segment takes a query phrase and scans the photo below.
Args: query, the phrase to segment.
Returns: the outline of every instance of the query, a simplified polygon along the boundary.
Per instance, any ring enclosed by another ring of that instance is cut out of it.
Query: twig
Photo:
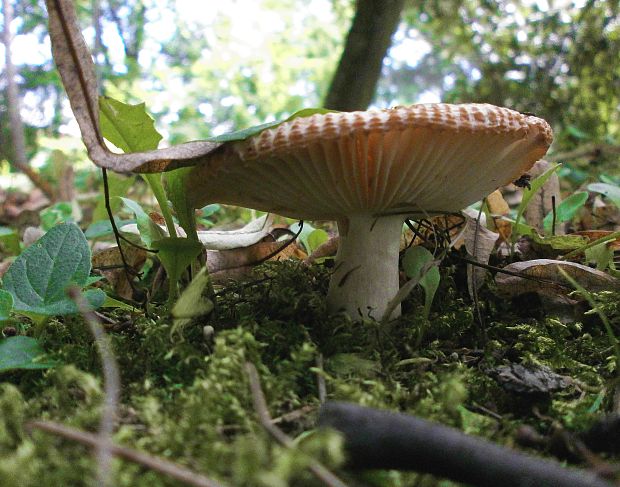
[[[552,194],[551,198],[552,208],[552,236],[556,236],[556,222],[557,218],[556,203],[556,196]]]
[[[282,445],[288,448],[292,449],[296,448],[292,439],[288,436],[274,424],[270,416],[265,398],[260,384],[260,380],[256,368],[253,364],[248,362],[245,366],[246,371],[249,381],[255,410],[258,416],[261,426],[277,441]],[[308,467],[315,476],[326,485],[330,487],[347,487],[344,483],[319,462],[315,460],[310,460]]]
[[[471,272],[472,295],[480,329],[482,333],[482,337],[485,342],[487,341],[487,336],[485,322],[481,311],[478,294],[477,275],[474,268],[470,268]],[[473,259],[477,261],[477,253],[478,249],[477,246],[479,234],[481,215],[482,217],[482,208],[487,202],[485,197],[476,219],[476,224],[474,232],[473,253]]]
[[[521,487],[527,485],[536,486],[571,487],[612,487],[612,484],[587,471],[565,468],[558,462],[537,458],[464,433],[458,430],[408,415],[362,407],[354,404],[333,402],[322,406],[319,418],[319,426],[335,428],[343,434],[350,467],[356,469],[388,469],[411,470],[434,475],[478,487]]]
[[[94,338],[97,350],[101,358],[104,380],[104,403],[99,428],[99,435],[100,441],[97,445],[97,471],[98,485],[104,487],[112,485],[110,475],[111,454],[109,446],[113,432],[117,414],[118,401],[120,390],[120,376],[117,363],[112,351],[109,339],[105,333],[100,321],[82,295],[80,289],[76,287],[70,287],[67,292],[69,296],[74,302],[87,324]]]
[[[317,380],[318,394],[319,401],[322,405],[326,400],[327,395],[325,378],[323,375],[324,367],[323,358],[323,354],[319,353],[316,359],[316,366],[318,370],[317,376]]]
[[[142,465],[152,470],[171,477],[192,486],[199,487],[225,487],[225,485],[165,459],[117,445],[108,441],[106,447],[112,455],[125,460]],[[94,448],[99,448],[102,441],[99,436],[53,422],[39,421],[27,423],[27,427],[40,430],[57,435],[70,440],[75,441]]]

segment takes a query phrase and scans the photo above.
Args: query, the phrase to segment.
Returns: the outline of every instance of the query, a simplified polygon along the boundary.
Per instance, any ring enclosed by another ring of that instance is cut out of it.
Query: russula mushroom
[[[389,302],[399,289],[398,266],[399,241],[405,218],[457,211],[482,198],[497,188],[518,178],[545,154],[552,140],[552,132],[545,120],[508,109],[485,104],[418,104],[389,109],[363,112],[335,112],[295,118],[241,141],[227,143],[211,154],[206,164],[195,167],[187,181],[187,198],[196,208],[215,202],[247,207],[304,220],[336,220],[341,238],[328,293],[328,305],[331,311],[345,311],[353,318],[368,317],[381,318]]]

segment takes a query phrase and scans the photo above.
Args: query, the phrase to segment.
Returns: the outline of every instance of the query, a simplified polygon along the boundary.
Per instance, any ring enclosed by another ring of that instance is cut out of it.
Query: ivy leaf
[[[29,370],[50,368],[56,366],[58,362],[47,359],[45,352],[36,339],[24,336],[10,337],[0,341],[0,373],[18,369]]]
[[[562,223],[571,220],[576,213],[586,202],[588,197],[588,192],[584,191],[582,192],[578,192],[571,195],[563,201],[556,209],[556,223]],[[543,224],[544,231],[547,235],[552,233],[553,213],[551,212],[544,217]]]
[[[66,296],[65,291],[70,285],[76,285],[83,289],[88,283],[91,266],[91,253],[86,238],[78,226],[72,223],[66,223],[57,225],[18,256],[4,276],[4,288],[12,295],[14,302],[14,310],[42,315],[61,315],[79,312],[73,301]],[[84,296],[94,308],[100,307],[105,299],[105,293],[97,289],[85,291]]]
[[[0,321],[4,321],[9,319],[10,312],[13,307],[13,296],[8,292],[0,289]]]
[[[104,137],[126,153],[145,151],[156,149],[162,137],[155,128],[153,120],[146,111],[144,103],[133,105],[123,103],[108,97],[100,97],[99,102],[101,130]]]

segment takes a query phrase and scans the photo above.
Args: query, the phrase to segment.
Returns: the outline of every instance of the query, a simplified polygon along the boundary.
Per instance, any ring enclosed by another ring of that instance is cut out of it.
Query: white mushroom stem
[[[330,281],[327,301],[330,312],[345,311],[353,320],[369,317],[381,320],[389,301],[394,298],[399,289],[398,261],[400,240],[404,220],[403,216],[374,217],[368,214],[358,214],[338,222],[340,241],[336,258],[335,269]],[[394,312],[392,317],[400,316],[400,305]]]

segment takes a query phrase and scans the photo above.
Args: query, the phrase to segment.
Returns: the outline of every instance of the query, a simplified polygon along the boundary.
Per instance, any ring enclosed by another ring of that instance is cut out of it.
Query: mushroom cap
[[[300,219],[337,219],[357,213],[418,215],[457,211],[487,195],[497,188],[518,178],[545,154],[552,141],[552,129],[543,119],[487,104],[418,104],[374,111],[335,112],[295,118],[241,141],[227,143],[211,154],[206,163],[195,167],[187,181],[187,198],[196,208],[215,202],[252,208]]]

